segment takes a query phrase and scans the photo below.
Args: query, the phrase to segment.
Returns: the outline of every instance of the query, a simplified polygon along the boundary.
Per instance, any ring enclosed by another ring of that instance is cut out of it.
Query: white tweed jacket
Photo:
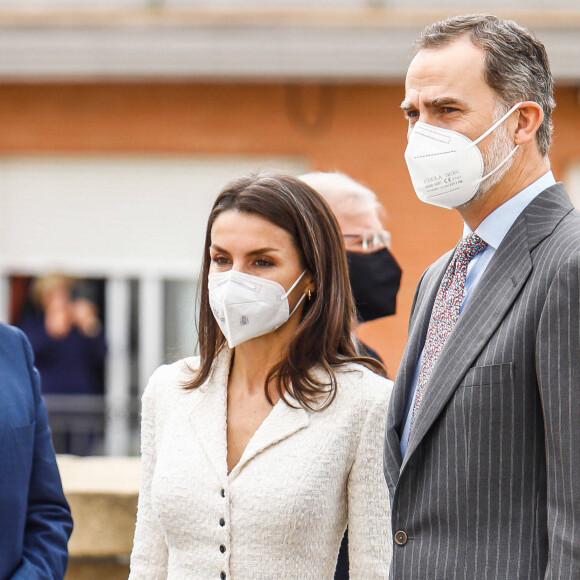
[[[280,399],[251,439],[238,463],[228,475],[226,427],[227,383],[230,355],[227,349],[218,356],[210,378],[197,390],[186,392],[181,386],[198,363],[197,357],[159,368],[152,376],[143,397],[142,424],[142,476],[130,580],[153,579],[185,580],[190,579],[240,580],[281,579],[320,580],[333,578],[339,545],[347,523],[349,528],[350,576],[353,580],[387,579],[391,556],[390,503],[382,469],[382,442],[391,382],[356,364],[337,371],[337,397],[328,408],[317,413],[291,407]]]

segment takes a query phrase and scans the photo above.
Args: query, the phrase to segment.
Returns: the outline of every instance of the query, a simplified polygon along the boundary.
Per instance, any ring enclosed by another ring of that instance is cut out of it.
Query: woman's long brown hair
[[[217,197],[208,220],[200,281],[200,307],[198,329],[200,365],[193,378],[184,387],[188,389],[195,389],[204,383],[210,375],[214,359],[226,342],[209,306],[208,277],[211,262],[209,250],[213,224],[221,213],[232,210],[260,216],[291,234],[301,259],[303,268],[313,275],[317,287],[310,301],[305,302],[300,322],[288,345],[286,356],[269,371],[264,386],[267,399],[272,404],[267,386],[273,381],[281,398],[291,405],[284,394],[289,393],[304,409],[321,410],[335,400],[337,384],[334,368],[351,362],[357,362],[384,376],[386,372],[382,364],[371,358],[358,356],[351,334],[355,309],[350,288],[346,258],[341,232],[336,218],[323,198],[299,179],[283,174],[264,173],[240,178],[227,185]],[[313,372],[316,366],[324,368],[328,376],[327,382],[318,380]]]

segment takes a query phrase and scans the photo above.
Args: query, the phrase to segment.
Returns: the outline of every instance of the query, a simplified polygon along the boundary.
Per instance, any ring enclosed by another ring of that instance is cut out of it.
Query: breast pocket
[[[473,367],[468,371],[455,394],[456,403],[462,410],[464,417],[464,427],[466,439],[470,442],[470,446],[483,439],[495,437],[497,431],[506,420],[506,413],[512,415],[514,402],[513,389],[515,378],[515,364],[509,362],[491,365]]]
[[[460,384],[460,387],[481,387],[513,383],[515,376],[515,363],[509,362],[498,364],[474,367],[469,370]]]
[[[481,497],[494,498],[494,505],[498,505],[502,482],[499,479],[499,472],[496,467],[504,462],[507,447],[513,439],[521,406],[516,379],[516,363],[509,362],[485,366],[474,367],[469,370],[456,393],[456,398],[464,412],[464,442],[466,453],[466,491],[468,500],[477,503]]]

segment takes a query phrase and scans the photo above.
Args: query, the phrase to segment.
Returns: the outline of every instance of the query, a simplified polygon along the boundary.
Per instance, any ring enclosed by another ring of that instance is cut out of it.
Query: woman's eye
[[[229,263],[229,260],[226,258],[222,256],[214,256],[212,259],[213,262],[218,265],[225,265]]]
[[[255,261],[255,265],[259,267],[267,267],[272,266],[272,262],[269,260],[263,259],[259,259]]]

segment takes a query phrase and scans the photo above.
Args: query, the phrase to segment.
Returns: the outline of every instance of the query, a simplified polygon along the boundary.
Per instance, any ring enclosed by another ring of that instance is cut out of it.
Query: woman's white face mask
[[[477,144],[485,138],[507,119],[522,103],[515,105],[475,141],[456,131],[435,126],[419,121],[413,126],[405,153],[405,158],[414,189],[419,199],[423,202],[447,208],[458,207],[470,201],[480,191],[480,184],[493,175],[509,161],[519,146],[515,146],[501,159],[495,161],[495,166],[484,175],[485,167],[484,158]],[[494,152],[503,151],[501,142],[489,158],[495,157]]]
[[[290,318],[304,299],[305,293],[301,297],[290,313],[288,296],[305,274],[305,270],[287,291],[277,282],[256,276],[233,270],[229,270],[224,272],[210,273],[208,279],[209,302],[215,318],[227,341],[230,349],[250,339],[269,333],[278,328]]]

